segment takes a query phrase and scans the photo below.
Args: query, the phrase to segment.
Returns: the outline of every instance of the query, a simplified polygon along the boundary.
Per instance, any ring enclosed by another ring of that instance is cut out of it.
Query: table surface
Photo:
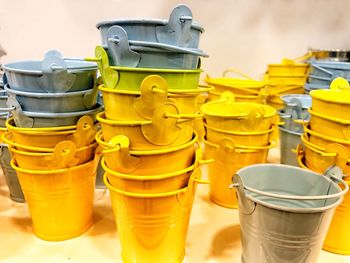
[[[47,263],[66,262],[122,262],[120,256],[120,246],[108,192],[103,190],[96,190],[95,195],[94,218],[94,225],[82,236],[64,242],[47,242],[39,239],[32,232],[31,222],[27,205],[13,202],[9,199],[4,177],[0,175],[0,262],[10,263],[15,262],[43,262]],[[221,207],[214,204],[208,199],[208,185],[200,185],[197,189],[187,238],[185,263],[196,263],[200,262],[213,263],[219,262],[224,263],[240,262],[241,249],[238,211]],[[322,251],[319,258],[318,263],[350,263],[350,256],[342,256]],[[269,157],[269,162],[278,162],[278,148],[271,150]]]

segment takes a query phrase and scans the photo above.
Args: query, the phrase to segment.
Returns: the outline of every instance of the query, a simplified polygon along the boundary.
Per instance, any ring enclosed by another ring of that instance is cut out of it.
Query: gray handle
[[[325,69],[320,66],[316,65],[315,63],[311,63],[311,66],[329,75],[332,77],[334,74],[331,72]]]
[[[141,58],[140,54],[137,53],[131,50],[129,44],[127,33],[122,27],[117,26],[113,26],[107,30],[107,34],[108,50],[111,56],[112,62],[113,64],[118,66],[133,67],[137,67]]]
[[[156,36],[160,43],[164,43],[171,44],[175,44],[182,47],[187,46],[191,43],[192,39],[190,32],[193,18],[191,9],[185,5],[177,5],[173,10],[169,17],[168,24],[164,26],[160,26],[156,28]]]
[[[234,183],[230,186],[236,188],[243,187],[243,189],[247,190],[250,192],[265,196],[279,199],[296,200],[323,200],[337,198],[343,196],[349,189],[349,187],[347,183],[343,180],[331,174],[330,178],[333,182],[337,182],[341,183],[344,187],[344,188],[341,192],[334,194],[329,195],[311,196],[296,196],[276,194],[258,190],[244,185],[241,184],[243,183]]]

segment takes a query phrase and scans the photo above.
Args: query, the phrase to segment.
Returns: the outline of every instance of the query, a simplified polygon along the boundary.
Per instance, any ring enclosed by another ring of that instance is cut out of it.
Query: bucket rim
[[[280,130],[286,133],[294,135],[299,136],[303,135],[303,132],[298,132],[287,129],[285,127],[279,126],[278,125],[279,130]]]
[[[304,129],[305,133],[307,133],[318,138],[321,138],[323,140],[330,141],[336,143],[342,144],[348,146],[350,146],[350,141],[348,141],[332,137],[322,134],[319,133],[315,131],[310,129],[309,126],[310,125],[304,125]]]
[[[264,109],[264,113],[263,118],[269,118],[273,117],[276,113],[276,110],[272,107],[267,105],[251,102],[232,102],[225,100],[216,100],[211,102],[203,104],[200,109],[201,112],[206,116],[221,118],[226,119],[240,119],[248,116],[249,112],[245,114],[235,114],[228,115],[216,113],[212,113],[214,112],[210,110],[210,107],[214,107],[213,106],[226,104],[227,105],[232,105],[233,107],[238,106],[236,107],[252,106],[252,107],[256,106],[256,108],[260,108]]]
[[[341,94],[348,95],[347,97],[350,97],[350,91],[342,90],[321,89],[316,89],[318,90],[311,90],[309,94],[314,99],[329,103],[335,104],[348,105],[350,104],[350,101],[346,99],[346,96],[343,100],[339,101],[338,101],[331,95],[337,94]]]
[[[256,152],[268,150],[272,148],[276,147],[277,143],[273,141],[272,141],[266,146],[251,146],[237,145],[235,144],[236,149],[237,147],[238,152]],[[203,136],[202,138],[204,143],[212,147],[218,148],[221,147],[217,144],[209,141]]]
[[[25,151],[14,148],[17,147],[17,146],[11,147],[11,144],[7,144],[10,145],[10,151],[21,155],[30,156],[42,157],[47,156],[52,156],[55,149],[56,148],[45,148],[53,151],[41,152],[39,151],[42,148],[29,146],[23,145],[21,145],[17,143],[14,143],[19,147],[23,149],[30,150],[32,150],[32,152],[30,151]],[[97,142],[94,142],[86,146],[81,147],[76,149],[76,153],[78,153],[86,150],[91,148],[95,148],[97,146]],[[40,149],[38,150],[35,149]]]
[[[324,119],[329,121],[338,123],[346,125],[350,125],[350,120],[338,118],[322,114],[317,112],[318,111],[313,111],[312,108],[309,108],[308,110],[311,115]]]
[[[183,75],[192,74],[199,74],[204,71],[201,69],[192,69],[188,70],[178,69],[173,69],[153,68],[134,68],[128,67],[114,66],[110,66],[110,68],[116,71],[121,72],[141,73],[149,73],[151,72],[156,74],[157,73],[179,74],[185,74]]]
[[[136,156],[145,156],[163,154],[182,150],[187,148],[193,145],[198,142],[198,133],[194,130],[193,134],[193,138],[188,142],[184,144],[176,146],[169,147],[161,149],[145,150],[129,150],[129,154]],[[105,147],[109,149],[111,149],[114,147],[102,139],[103,135],[102,129],[96,133],[95,138],[98,143],[103,147]]]
[[[183,188],[178,190],[160,193],[150,193],[146,194],[131,192],[121,190],[114,187],[108,182],[108,179],[105,172],[104,176],[103,174],[103,179],[104,183],[109,190],[115,193],[130,197],[139,198],[149,198],[149,199],[166,197],[175,196],[180,195],[178,194],[183,194],[187,193],[190,189],[190,186],[187,186]]]
[[[248,95],[238,94],[234,94],[235,99],[236,98],[249,99],[258,99],[259,97],[259,95]],[[222,93],[215,91],[209,91],[209,94],[215,95],[220,97]]]
[[[12,159],[10,164],[12,168],[16,171],[21,172],[26,174],[35,175],[45,175],[60,174],[70,172],[77,170],[84,169],[82,168],[88,167],[95,164],[96,162],[96,158],[92,160],[83,164],[78,165],[73,167],[60,169],[52,170],[36,170],[26,169],[18,167],[14,159]]]
[[[260,135],[264,135],[273,132],[276,128],[276,126],[275,125],[271,125],[271,128],[267,130],[258,131],[250,132],[238,132],[226,130],[219,129],[211,126],[208,126],[205,121],[203,121],[203,125],[207,128],[212,130],[218,132],[225,134],[236,135],[249,136]]]
[[[196,96],[200,94],[201,93],[213,90],[214,88],[211,86],[203,87],[199,87],[205,85],[199,84],[197,89],[180,89],[182,90],[174,89],[168,89],[168,95],[169,97],[176,96]],[[103,92],[109,93],[113,93],[127,95],[135,95],[139,96],[141,95],[141,91],[129,90],[106,88],[104,84],[102,84],[98,86],[98,89]]]
[[[165,179],[173,177],[182,175],[183,174],[188,173],[195,170],[196,168],[195,169],[196,164],[194,163],[191,165],[183,169],[177,171],[166,173],[153,175],[145,175],[131,174],[127,174],[112,170],[112,169],[107,166],[106,162],[104,157],[102,157],[101,162],[101,164],[107,174],[107,176],[110,175],[122,179],[132,180],[139,181],[153,181]]]
[[[245,194],[246,198],[252,201],[265,207],[289,212],[302,213],[315,213],[322,212],[334,208],[339,205],[342,201],[344,196],[347,191],[341,189],[337,183],[327,177],[308,169],[306,169],[290,165],[280,164],[270,164],[266,163],[264,164],[256,164],[244,167],[238,170],[235,174],[239,175],[239,173],[247,169],[251,169],[251,167],[263,166],[268,167],[268,166],[273,167],[288,167],[288,168],[304,172],[312,173],[313,174],[319,176],[324,179],[333,184],[339,191],[338,193],[329,195],[325,198],[319,198],[319,200],[332,199],[337,198],[338,200],[331,204],[327,206],[314,208],[303,208],[285,207],[277,205],[271,204],[267,202],[260,200],[254,197],[249,194]],[[346,183],[346,189],[349,189],[350,184],[341,179],[336,179],[340,182],[345,185]],[[314,196],[309,196],[312,201]],[[334,197],[330,197],[328,196],[339,195]],[[309,200],[307,198],[304,200]],[[315,196],[318,197],[322,197],[320,196]],[[289,198],[292,199],[294,198]]]

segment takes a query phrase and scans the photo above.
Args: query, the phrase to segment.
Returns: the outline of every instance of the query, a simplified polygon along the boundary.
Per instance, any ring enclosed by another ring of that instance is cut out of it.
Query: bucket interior
[[[340,192],[341,188],[335,183],[326,177],[313,172],[290,166],[282,165],[254,165],[240,170],[237,173],[241,178],[244,185],[257,190],[275,194],[295,196],[320,196],[334,194]],[[269,206],[283,210],[305,209],[305,211],[315,209],[322,209],[336,204],[340,197],[331,199],[313,200],[291,200],[266,196],[261,194],[258,194],[245,190],[246,196],[256,202]]]

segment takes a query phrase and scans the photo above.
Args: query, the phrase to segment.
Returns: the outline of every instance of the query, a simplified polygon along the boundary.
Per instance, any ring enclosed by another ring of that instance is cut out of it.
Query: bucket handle
[[[296,196],[278,194],[270,193],[252,188],[239,183],[234,183],[229,186],[232,188],[237,188],[242,186],[244,189],[250,192],[261,195],[265,196],[279,199],[294,200],[324,200],[329,199],[338,198],[344,195],[349,189],[349,187],[347,183],[343,180],[334,175],[329,172],[326,174],[329,174],[328,178],[334,182],[336,182],[341,183],[344,187],[344,188],[341,192],[329,195],[309,196],[300,196],[294,195]],[[237,174],[235,174],[235,176],[240,176]]]
[[[334,74],[330,71],[329,71],[318,65],[313,62],[311,62],[310,65],[315,68],[329,75],[331,76],[329,77],[333,77]]]
[[[237,69],[233,68],[228,68],[230,69],[226,69],[223,73],[222,76],[225,78],[227,78],[227,74],[229,73],[233,73],[239,76],[249,80],[252,80],[252,78],[248,75],[244,73]]]
[[[97,63],[99,71],[100,71],[101,75],[104,85],[108,88],[114,89],[117,87],[119,80],[119,76],[120,78],[118,71],[110,67],[108,56],[106,52],[102,46],[96,46],[95,51],[95,57],[85,58],[86,61],[95,62]]]

